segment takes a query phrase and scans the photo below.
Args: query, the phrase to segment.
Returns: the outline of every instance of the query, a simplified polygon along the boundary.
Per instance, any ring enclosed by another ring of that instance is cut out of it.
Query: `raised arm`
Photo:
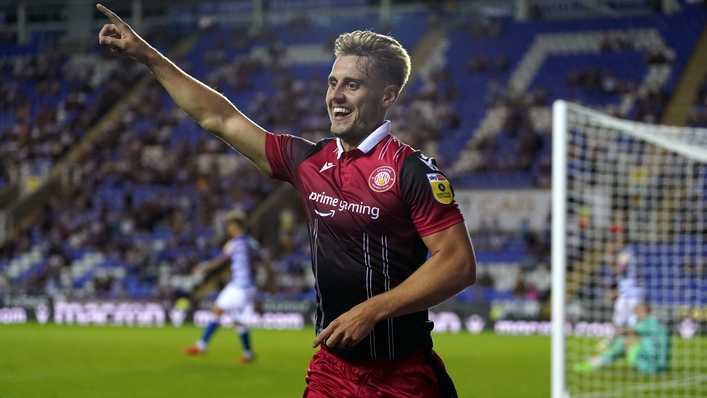
[[[144,40],[114,13],[99,3],[96,8],[109,18],[112,23],[104,25],[99,34],[99,43],[108,46],[116,53],[122,53],[147,66],[152,73],[180,107],[200,125],[249,159],[264,172],[271,175],[271,169],[265,153],[265,131],[245,116],[225,97],[187,74]]]
[[[355,345],[368,335],[378,321],[388,318],[395,317],[427,309],[448,299],[476,281],[476,264],[473,250],[465,224],[460,222],[442,231],[423,237],[423,241],[433,254],[422,266],[400,285],[389,291],[375,296],[356,306],[333,321],[316,337],[312,344],[314,348],[326,340],[327,346],[347,347]]]

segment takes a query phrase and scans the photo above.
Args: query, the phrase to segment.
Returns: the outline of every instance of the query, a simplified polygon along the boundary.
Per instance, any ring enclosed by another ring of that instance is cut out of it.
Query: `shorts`
[[[223,310],[232,320],[241,324],[246,325],[254,312],[254,302],[255,288],[241,288],[229,283],[219,294],[215,302],[215,306]]]
[[[403,359],[365,360],[347,360],[335,355],[322,346],[309,363],[306,380],[307,384],[302,398],[346,397],[369,398],[419,398],[440,397],[444,398],[457,397],[454,385],[444,369],[444,364],[437,354],[431,350],[426,354],[421,351]]]
[[[614,305],[614,311],[612,319],[613,324],[619,326],[631,327],[635,325],[637,321],[636,315],[634,314],[634,310],[637,304],[638,304],[642,301],[638,299],[632,299],[618,298]]]

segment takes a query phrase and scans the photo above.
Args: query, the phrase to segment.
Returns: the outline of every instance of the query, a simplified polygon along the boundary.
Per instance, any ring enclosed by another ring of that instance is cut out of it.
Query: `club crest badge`
[[[433,195],[437,201],[443,204],[447,205],[452,203],[453,199],[452,190],[449,182],[443,174],[437,173],[429,173],[427,175],[432,191]]]
[[[393,168],[389,166],[382,166],[375,169],[371,174],[369,178],[369,187],[375,192],[384,192],[390,189],[393,185],[395,181],[395,172]]]

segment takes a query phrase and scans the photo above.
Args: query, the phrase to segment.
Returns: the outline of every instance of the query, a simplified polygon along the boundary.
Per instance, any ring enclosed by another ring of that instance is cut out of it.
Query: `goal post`
[[[566,384],[565,374],[566,368],[564,326],[566,321],[565,316],[565,308],[566,296],[565,292],[566,268],[565,233],[566,229],[566,209],[567,193],[566,189],[567,169],[567,144],[566,133],[560,133],[567,131],[567,102],[557,100],[553,103],[552,176],[552,183],[551,254],[551,277],[552,281],[551,308],[552,320],[551,331],[552,335],[551,348],[551,371],[552,377],[551,388],[552,398],[565,398]]]
[[[653,125],[618,119],[576,104],[558,100],[553,104],[552,177],[552,317],[551,398],[612,397],[707,397],[707,130]],[[643,307],[633,311],[636,303],[647,304]],[[642,328],[652,325],[650,335]],[[612,297],[618,291],[619,301]]]

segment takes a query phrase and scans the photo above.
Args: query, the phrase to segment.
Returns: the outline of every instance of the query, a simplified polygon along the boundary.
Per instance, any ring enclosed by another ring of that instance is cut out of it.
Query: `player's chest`
[[[400,195],[398,169],[384,160],[349,159],[344,157],[340,159],[334,158],[310,161],[302,164],[298,173],[299,187],[308,216],[324,220],[328,224],[348,223],[352,221],[368,224],[381,222],[391,217],[399,217],[407,212]]]

